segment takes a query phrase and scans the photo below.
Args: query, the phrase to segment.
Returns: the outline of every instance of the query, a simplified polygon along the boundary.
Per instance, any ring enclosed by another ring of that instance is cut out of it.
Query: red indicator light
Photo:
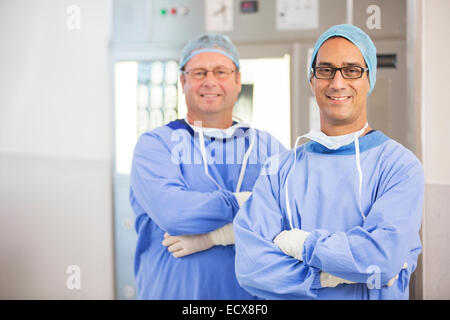
[[[241,1],[240,4],[240,9],[241,13],[254,13],[258,12],[258,1]]]

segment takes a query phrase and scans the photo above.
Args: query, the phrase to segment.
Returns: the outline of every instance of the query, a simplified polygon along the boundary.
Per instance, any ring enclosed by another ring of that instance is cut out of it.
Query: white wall
[[[114,297],[113,270],[113,227],[111,174],[112,166],[112,106],[108,48],[111,13],[111,0],[38,0],[1,0],[0,5],[0,240],[0,299],[78,299],[109,299]],[[69,276],[65,271],[69,265],[79,265],[81,272],[81,290],[69,290],[65,284]],[[71,30],[66,23],[75,17],[66,10],[72,4],[80,9],[80,29]]]
[[[450,64],[448,60],[450,53],[450,21],[448,17],[450,10],[450,0],[421,0],[422,12],[422,75],[422,126],[423,160],[426,180],[425,207],[423,225],[423,298],[428,299],[450,299],[450,277],[448,273],[450,262],[450,210],[447,202],[450,197],[450,149],[448,141],[450,137],[450,127],[448,123],[450,118],[450,104],[448,98],[450,87],[449,77],[450,71]]]
[[[423,101],[424,113],[424,136],[426,148],[424,151],[425,169],[427,174],[427,182],[439,184],[450,184],[450,148],[442,138],[448,139],[450,135],[450,128],[449,124],[450,112],[450,103],[448,97],[450,86],[449,78],[450,70],[450,62],[447,60],[450,55],[450,21],[448,17],[450,10],[450,2],[447,0],[433,0],[431,1],[423,1],[423,15],[424,19],[423,28],[423,47],[424,65],[423,69],[424,97]]]

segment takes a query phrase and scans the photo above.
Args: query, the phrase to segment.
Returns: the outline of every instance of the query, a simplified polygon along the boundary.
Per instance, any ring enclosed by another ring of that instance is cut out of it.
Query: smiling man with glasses
[[[314,58],[311,69],[310,85],[319,106],[321,117],[320,116],[321,131],[330,136],[338,136],[360,130],[367,122],[367,98],[371,91],[375,81],[373,76],[372,79],[373,84],[370,83],[370,72],[366,65],[365,59],[359,48],[353,43],[347,39],[342,37],[331,37],[321,45]],[[371,72],[375,74],[376,70],[373,67]],[[370,132],[370,127],[367,127],[366,132]]]
[[[135,275],[140,299],[209,299],[251,300],[256,298],[238,285],[234,267],[234,235],[232,222],[237,212],[251,194],[255,182],[267,158],[286,149],[278,141],[266,132],[255,129],[246,124],[233,121],[232,112],[241,90],[241,77],[238,51],[227,36],[216,34],[204,34],[190,41],[183,49],[180,61],[180,79],[187,106],[187,116],[144,134],[140,137],[135,149],[131,173],[130,201],[136,216],[136,228],[138,239],[135,256]]]
[[[278,162],[266,164],[278,174],[258,177],[251,199],[240,210],[234,221],[236,241],[236,273],[239,283],[252,294],[268,299],[407,299],[409,294],[409,282],[422,248],[419,234],[424,192],[424,176],[420,162],[408,149],[368,125],[367,117],[367,98],[375,86],[377,65],[376,48],[369,36],[355,26],[346,24],[332,27],[319,37],[314,48],[309,77],[311,88],[320,110],[320,131],[314,130],[298,138],[293,150],[280,155]],[[312,140],[297,148],[300,138]]]
[[[240,65],[236,58],[232,56],[233,52],[231,52],[232,47],[230,45],[230,54],[223,50],[213,49],[214,50],[201,49],[197,50],[190,54],[181,62],[180,66],[182,70],[181,83],[186,100],[186,104],[188,109],[187,116],[187,121],[192,124],[197,121],[202,122],[202,127],[209,127],[225,129],[232,125],[232,111],[241,90],[241,75],[239,71]]]

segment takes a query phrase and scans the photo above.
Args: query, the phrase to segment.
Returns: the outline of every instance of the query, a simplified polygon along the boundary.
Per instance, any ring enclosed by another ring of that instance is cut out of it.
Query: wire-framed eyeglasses
[[[191,78],[195,80],[202,80],[206,77],[209,72],[212,72],[215,78],[219,80],[224,80],[228,78],[232,73],[236,71],[237,70],[230,69],[223,67],[222,67],[212,70],[208,70],[200,68],[197,68],[182,72],[187,75]]]
[[[364,73],[370,69],[358,66],[346,66],[341,68],[327,67],[313,67],[312,69],[314,76],[318,79],[333,79],[335,76],[337,70],[339,70],[341,74],[344,79],[357,79],[361,78]]]

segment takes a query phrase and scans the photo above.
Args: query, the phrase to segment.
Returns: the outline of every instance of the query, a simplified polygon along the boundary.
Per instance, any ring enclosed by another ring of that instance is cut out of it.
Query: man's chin
[[[343,125],[347,125],[353,122],[354,120],[355,119],[348,114],[339,113],[341,114],[330,114],[325,117],[327,122],[332,125],[339,126]]]
[[[204,113],[207,114],[217,114],[225,111],[225,109],[223,106],[214,104],[202,104],[199,109]]]

